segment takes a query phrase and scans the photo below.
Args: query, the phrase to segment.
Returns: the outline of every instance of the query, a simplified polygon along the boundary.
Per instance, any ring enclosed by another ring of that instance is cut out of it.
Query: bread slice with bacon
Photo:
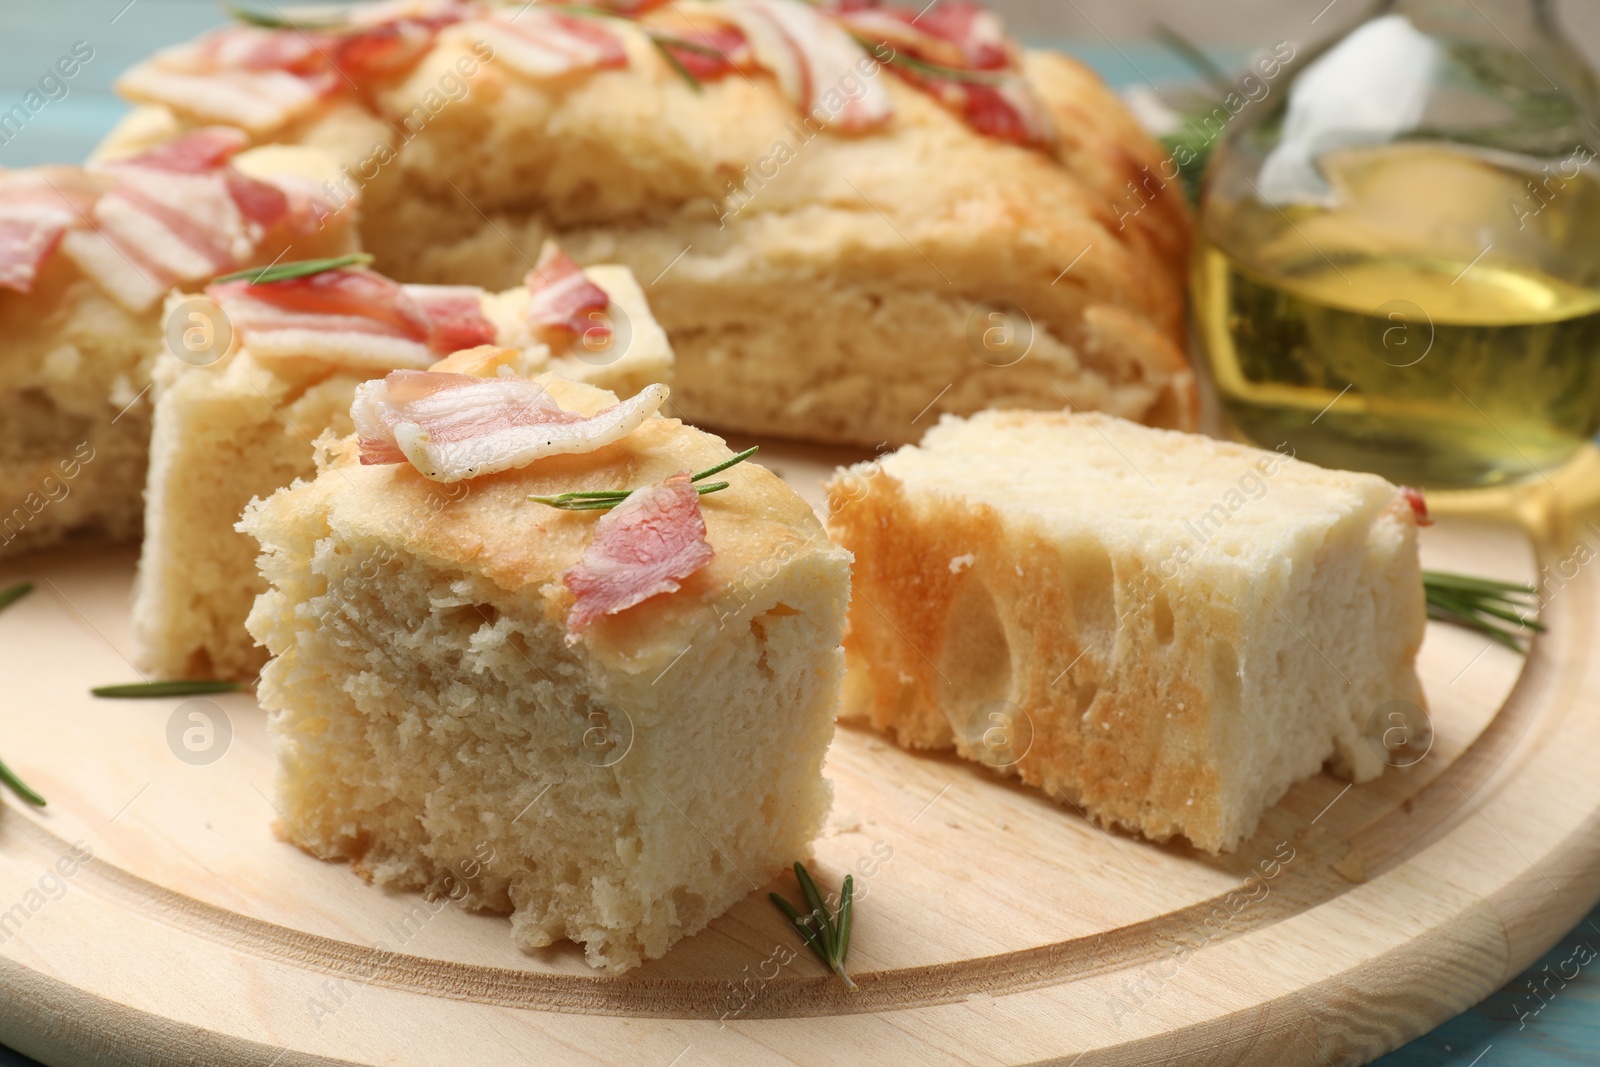
[[[398,368],[424,369],[451,353],[444,366],[476,372],[556,373],[632,395],[652,383],[671,380],[672,351],[627,268],[601,266],[583,272],[551,246],[522,286],[497,294],[470,287],[402,286],[370,270],[348,265],[255,285],[247,277],[209,286],[203,299],[232,331],[232,346],[222,358],[199,366],[169,353],[158,360],[143,545],[132,613],[134,660],[155,677],[252,679],[267,658],[243,627],[251,604],[265,586],[255,570],[255,543],[234,528],[248,503],[315,472],[312,442],[325,431],[351,432],[350,407],[359,384]],[[173,308],[195,306],[196,296],[174,295]]]
[[[1381,737],[1397,708],[1410,720],[1424,713],[1414,661],[1423,636],[1425,609],[1417,546],[1421,497],[1372,475],[1324,470],[1276,452],[1141,427],[1100,415],[989,411],[967,420],[946,417],[917,445],[839,472],[829,487],[829,534],[855,554],[855,610],[846,643],[849,672],[843,716],[870,724],[909,748],[949,749],[1044,790],[1095,817],[1162,841],[1180,835],[1207,852],[1228,851],[1253,832],[1263,811],[1297,781],[1329,765],[1360,782],[1379,775],[1389,754]]]
[[[361,387],[355,414],[360,436],[320,442],[318,474],[251,506],[240,526],[262,543],[261,572],[271,585],[250,614],[250,631],[273,652],[258,689],[279,760],[280,835],[319,856],[344,859],[378,885],[445,895],[469,908],[511,912],[511,937],[530,950],[566,938],[583,944],[589,964],[616,973],[661,955],[808,851],[830,803],[821,769],[839,693],[850,556],[829,542],[810,507],[772,473],[734,457],[720,439],[658,413],[667,389],[659,384],[630,399],[552,376],[480,379],[457,373],[399,372]]]
[[[70,533],[133,537],[139,529],[150,415],[148,377],[163,343],[162,298],[172,287],[252,264],[347,251],[353,236],[354,209],[332,214],[318,196],[334,162],[314,149],[270,147],[245,151],[248,139],[236,130],[208,127],[110,163],[0,172],[0,555],[48,545]],[[173,336],[210,326],[184,321]]]
[[[505,286],[520,276],[543,241],[554,236],[581,263],[622,262],[649,284],[652,304],[678,351],[677,409],[700,424],[809,439],[866,444],[913,441],[941,413],[999,407],[1096,409],[1158,425],[1189,427],[1194,417],[1193,379],[1184,357],[1183,313],[1189,222],[1174,166],[1094,74],[1066,56],[1017,48],[992,14],[965,0],[897,8],[869,1],[730,0],[613,4],[614,16],[585,5],[442,2],[378,6],[318,34],[233,26],[152,59],[124,77],[122,90],[177,124],[237,120],[258,140],[331,146],[350,166],[329,193],[361,191],[368,206],[362,236],[380,268],[403,280]]]

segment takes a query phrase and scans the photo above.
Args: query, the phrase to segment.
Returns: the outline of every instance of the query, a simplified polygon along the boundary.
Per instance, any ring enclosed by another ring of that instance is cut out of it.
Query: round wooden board
[[[618,978],[596,976],[570,944],[531,957],[512,949],[507,919],[375,889],[275,838],[271,755],[261,713],[247,693],[208,698],[232,735],[220,759],[200,765],[170,734],[191,724],[183,700],[95,701],[88,686],[133,679],[125,627],[134,555],[127,549],[41,555],[0,566],[0,585],[29,577],[40,590],[0,615],[0,752],[52,801],[42,812],[8,802],[0,816],[0,1037],[46,1063],[704,1065],[825,1064],[1338,1064],[1366,1062],[1485,997],[1551,944],[1600,898],[1600,670],[1596,575],[1576,563],[1544,608],[1550,631],[1524,660],[1470,632],[1433,624],[1419,661],[1431,708],[1432,748],[1407,747],[1379,781],[1356,787],[1325,774],[1295,786],[1238,854],[1217,858],[1112,832],[969,763],[904,753],[866,732],[841,728],[828,762],[837,806],[812,868],[830,886],[853,870],[859,895],[850,960],[861,990],[851,995],[804,953],[761,891],[659,960]],[[1523,580],[1567,560],[1579,528],[1525,493],[1506,498],[1539,517],[1539,545],[1513,524],[1450,518],[1424,533],[1427,565]],[[763,457],[812,498],[835,454],[772,447]],[[1600,527],[1585,526],[1581,538],[1600,547]]]

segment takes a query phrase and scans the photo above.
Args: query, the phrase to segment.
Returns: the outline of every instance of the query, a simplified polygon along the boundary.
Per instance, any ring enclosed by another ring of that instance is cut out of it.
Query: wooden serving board
[[[1470,632],[1434,624],[1420,656],[1431,713],[1379,780],[1356,788],[1326,774],[1297,785],[1239,853],[1221,859],[1108,831],[975,765],[904,753],[867,732],[841,728],[828,762],[838,801],[813,867],[828,887],[854,871],[859,895],[850,961],[861,991],[851,995],[804,953],[761,891],[659,960],[616,979],[593,974],[570,944],[531,957],[512,949],[507,920],[377,889],[274,838],[273,765],[260,711],[249,694],[147,701],[93,700],[89,686],[138,678],[126,657],[132,551],[78,551],[8,562],[0,584],[31,578],[40,590],[0,616],[0,754],[52,802],[39,812],[7,799],[0,817],[0,1037],[46,1063],[703,1065],[830,1064],[1296,1065],[1364,1063],[1477,1002],[1547,948],[1600,898],[1600,578],[1567,547],[1578,537],[1600,550],[1600,526],[1582,526],[1600,463],[1587,456],[1561,490],[1540,484],[1493,502],[1523,522],[1448,517],[1423,536],[1427,565],[1524,580],[1569,563],[1544,612],[1550,629],[1524,660]],[[764,458],[813,499],[834,454],[769,448]],[[198,709],[212,722],[212,735],[183,736]]]

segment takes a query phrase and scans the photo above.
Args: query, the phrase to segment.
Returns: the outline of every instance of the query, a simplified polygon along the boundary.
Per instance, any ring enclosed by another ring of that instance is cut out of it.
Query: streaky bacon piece
[[[916,16],[902,11],[903,16],[930,34],[956,45],[962,52],[964,61],[958,65],[971,70],[998,70],[1012,65],[1013,53],[998,15],[972,0],[941,0]]]
[[[162,52],[122,74],[115,86],[123,96],[139,102],[160,104],[206,121],[227,123],[255,133],[268,133],[310,112],[325,98],[349,86],[332,68],[305,71],[230,63],[212,56],[206,40]]]
[[[588,416],[563,410],[540,383],[513,377],[481,378],[459,374],[402,370],[359,386],[351,412],[360,444],[360,459],[362,464],[391,464],[406,460],[427,479],[448,483],[523,467],[545,456],[588,453],[623,438],[657,412],[669,393],[665,385],[653,384],[630,399]]]
[[[470,286],[405,285],[404,290],[420,309],[428,325],[427,343],[431,350],[441,355],[494,343],[497,335],[496,327],[483,313],[483,290]]]
[[[626,67],[628,58],[621,39],[596,21],[562,13],[552,4],[535,4],[514,9],[496,8],[486,19],[472,23],[472,31],[487,39],[495,51],[496,60],[527,76],[537,78],[558,77],[580,71]]]
[[[162,104],[209,121],[228,122],[258,133],[273,130],[296,118],[334,94],[369,90],[373,83],[405,74],[431,49],[441,29],[478,14],[485,6],[473,0],[437,0],[433,2],[366,5],[352,9],[342,26],[306,29],[228,26],[183,45],[161,51],[119,78],[118,89],[137,100]]]
[[[800,0],[725,0],[725,15],[744,32],[757,63],[773,75],[784,95],[802,111],[840,130],[861,132],[885,124],[894,112],[887,90],[877,79],[865,77],[857,65],[866,55],[864,48],[831,16]],[[849,93],[851,89],[860,89],[853,100]]]
[[[1403,485],[1400,489],[1400,495],[1410,507],[1416,520],[1417,525],[1425,527],[1433,525],[1425,498],[1422,491]]]
[[[219,303],[256,358],[313,358],[370,371],[425,367],[441,354],[494,341],[496,329],[482,313],[482,291],[473,287],[402,285],[374,272],[340,268],[298,278],[253,285],[247,278],[210,286],[206,294]]]
[[[713,560],[714,552],[706,537],[706,527],[699,496],[687,472],[672,476],[663,483],[633,491],[623,502],[603,515],[596,525],[593,539],[577,563],[563,575],[563,582],[575,597],[566,617],[568,645],[577,643],[583,630],[596,619],[623,611],[657,595],[678,591],[681,582]]]
[[[951,70],[949,75],[892,62],[888,66],[900,78],[937,99],[980,134],[1026,147],[1044,146],[1054,141],[1054,130],[1048,115],[1021,72],[1018,52],[1008,40],[998,16],[970,0],[946,0],[921,10],[882,6],[874,0],[842,0],[833,6],[836,18],[863,39],[883,42],[900,54]]]
[[[299,312],[311,315],[353,315],[368,319],[418,341],[424,340],[428,333],[428,321],[423,311],[401,285],[378,273],[360,269],[346,268],[324,271],[311,275],[254,285],[245,279],[210,287],[207,294],[242,293],[250,298],[286,312]]]
[[[233,169],[230,160],[248,141],[240,131],[216,127],[196,130],[133,157],[92,165],[90,171],[108,180],[109,188],[86,213],[92,232],[70,232],[61,240],[64,253],[120,303],[135,313],[148,309],[171,285],[228,271],[249,259],[268,230],[284,219],[290,209],[287,196],[270,183],[251,178]]]
[[[249,137],[242,131],[231,127],[211,126],[193,131],[166,143],[143,151],[116,162],[121,165],[136,166],[154,170],[181,173],[207,173],[221,168],[249,144]]]
[[[67,223],[41,219],[20,219],[0,216],[0,287],[26,294],[31,292],[41,266],[59,244],[67,229]]]
[[[75,169],[53,168],[32,171],[0,172],[0,287],[26,294],[31,292],[41,269],[69,230],[84,226],[102,190],[97,183]]]
[[[551,241],[546,241],[535,267],[525,276],[525,284],[531,294],[526,314],[530,325],[540,332],[552,330],[586,338],[599,347],[612,333],[609,325],[595,321],[594,312],[604,313],[611,303],[608,294],[590,280],[583,270]]]

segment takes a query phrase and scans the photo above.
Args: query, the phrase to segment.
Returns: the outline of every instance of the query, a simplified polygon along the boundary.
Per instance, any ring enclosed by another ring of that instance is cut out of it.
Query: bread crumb
[[[832,837],[840,834],[860,831],[861,823],[860,817],[851,812],[836,812],[831,816],[826,836]]]
[[[949,568],[952,574],[959,574],[973,565],[975,561],[975,554],[968,553],[963,555],[954,557],[949,561]]]

